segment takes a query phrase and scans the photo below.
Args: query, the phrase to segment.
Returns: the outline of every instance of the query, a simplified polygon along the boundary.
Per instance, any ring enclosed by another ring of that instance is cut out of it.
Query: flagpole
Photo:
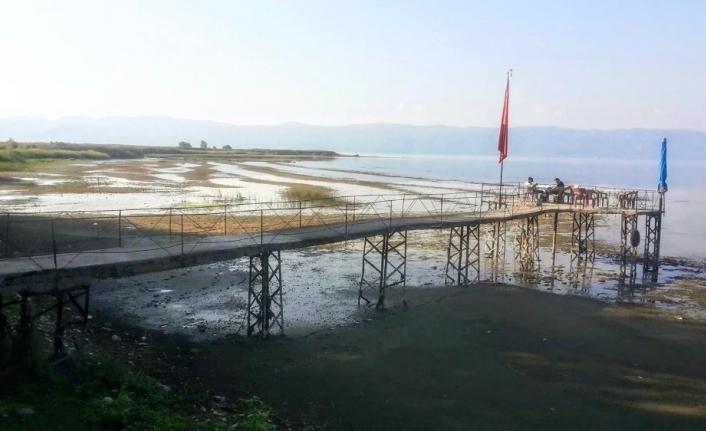
[[[502,206],[502,194],[503,174],[503,170],[504,160],[499,164],[501,164],[500,175],[499,198],[499,208],[503,207]]]

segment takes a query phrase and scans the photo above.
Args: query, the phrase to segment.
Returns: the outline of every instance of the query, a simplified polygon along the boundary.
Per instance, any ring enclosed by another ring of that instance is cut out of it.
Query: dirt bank
[[[268,340],[232,338],[205,345],[193,359],[191,375],[215,393],[233,395],[252,390],[299,422],[308,422],[314,417],[329,423],[332,429],[353,430],[495,430],[570,429],[623,430],[706,429],[706,325],[638,307],[613,306],[582,298],[556,296],[509,287],[482,286],[407,291],[409,306],[380,313],[358,325],[323,330],[300,339],[277,338]]]

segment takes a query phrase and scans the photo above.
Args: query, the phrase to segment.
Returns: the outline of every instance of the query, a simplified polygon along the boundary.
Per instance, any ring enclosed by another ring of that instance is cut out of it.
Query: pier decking
[[[343,222],[322,225],[291,228],[270,232],[250,234],[211,236],[165,245],[156,244],[119,247],[81,252],[8,259],[0,261],[0,293],[14,292],[28,289],[38,293],[55,289],[54,282],[55,276],[62,280],[61,286],[71,286],[70,280],[83,280],[124,277],[145,273],[206,264],[269,252],[290,250],[384,235],[397,231],[440,229],[498,223],[556,213],[653,215],[655,211],[646,209],[586,208],[560,204],[546,204],[541,207],[535,206],[523,206],[512,211],[500,210],[489,210],[481,214],[452,214],[445,218],[412,216],[391,220],[380,219],[364,220],[350,224]]]

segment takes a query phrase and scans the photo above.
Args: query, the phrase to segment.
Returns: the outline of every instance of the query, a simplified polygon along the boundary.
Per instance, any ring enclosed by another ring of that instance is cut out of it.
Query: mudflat
[[[192,362],[192,376],[214,393],[236,396],[246,390],[261,396],[296,423],[327,423],[330,429],[357,430],[706,430],[706,323],[639,306],[612,305],[584,298],[549,294],[507,286],[478,285],[469,287],[413,289],[407,291],[407,305],[372,314],[359,325],[323,329],[302,338],[275,337],[266,340],[232,337],[204,345]]]

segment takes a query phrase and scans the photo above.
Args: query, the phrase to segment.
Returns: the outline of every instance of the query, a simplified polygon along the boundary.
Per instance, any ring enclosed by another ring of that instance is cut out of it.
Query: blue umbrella
[[[658,190],[663,193],[668,191],[668,187],[666,182],[667,176],[667,139],[665,138],[662,142],[661,148],[661,152],[659,168],[660,168],[658,184]]]

